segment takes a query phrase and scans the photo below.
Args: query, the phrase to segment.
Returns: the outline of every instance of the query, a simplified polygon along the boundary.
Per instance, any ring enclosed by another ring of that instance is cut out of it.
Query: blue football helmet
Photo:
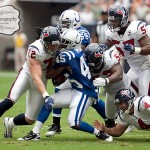
[[[97,43],[92,43],[90,44],[86,47],[85,52],[89,67],[90,67],[91,72],[95,73],[99,73],[103,68],[105,64],[104,61],[104,57],[103,50],[99,44]]]

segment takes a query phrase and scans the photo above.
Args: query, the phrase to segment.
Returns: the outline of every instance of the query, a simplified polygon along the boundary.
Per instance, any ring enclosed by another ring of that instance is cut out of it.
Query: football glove
[[[128,43],[124,45],[124,49],[127,51],[131,52],[132,53],[139,54],[141,52],[141,48],[139,47],[135,47],[131,44]]]
[[[52,105],[54,104],[54,100],[49,96],[47,96],[44,101],[45,101],[44,106],[45,104],[45,108],[49,111],[53,110],[52,109]]]
[[[103,43],[99,44],[100,49],[104,52],[105,51],[108,49],[107,45]]]
[[[93,85],[96,87],[102,87],[106,86],[109,82],[109,79],[108,78],[104,78],[98,77],[100,78],[96,78],[93,82]]]

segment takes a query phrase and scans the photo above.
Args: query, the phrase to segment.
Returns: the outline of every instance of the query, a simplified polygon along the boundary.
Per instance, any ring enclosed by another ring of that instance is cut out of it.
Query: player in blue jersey
[[[72,28],[77,30],[80,34],[82,38],[81,45],[82,50],[83,50],[87,47],[86,46],[90,44],[90,34],[88,30],[82,26],[81,25],[81,19],[79,13],[73,10],[66,10],[60,15],[59,19],[58,28],[61,33],[67,29]],[[61,113],[62,109],[54,109],[53,112],[53,122],[52,126],[47,130],[49,130],[46,134],[46,136],[52,136],[56,133],[60,133],[61,132],[60,123]],[[104,102],[101,100],[100,100],[95,103],[92,104],[92,107],[101,115],[104,120],[105,118],[105,125],[107,126],[111,126],[111,127],[115,124],[114,121],[114,120],[109,119],[109,121],[106,117],[104,111]],[[69,86],[70,83],[67,80],[65,83],[55,88],[55,91],[57,91],[61,89],[63,89]],[[44,112],[43,114],[45,114]],[[40,121],[40,118],[39,119]]]
[[[82,119],[84,116],[88,108],[94,101],[98,99],[97,94],[95,90],[90,72],[87,63],[84,58],[83,52],[81,48],[81,36],[78,31],[77,31],[73,29],[69,29],[65,31],[64,31],[61,36],[61,48],[66,49],[61,52],[60,52],[56,58],[56,66],[59,66],[64,68],[69,66],[71,68],[68,72],[64,70],[63,72],[68,79],[72,87],[61,90],[60,90],[56,93],[49,96],[47,98],[45,101],[45,105],[44,105],[49,112],[53,108],[69,108],[70,110],[68,118],[68,122],[71,128],[82,131],[90,133],[96,135],[96,137],[106,141],[112,141],[112,137],[108,135],[103,132],[100,132],[87,123],[82,121]],[[30,140],[32,139],[37,140],[35,137],[38,135],[33,132],[32,130],[28,135],[24,137],[19,139],[20,140]],[[52,78],[52,68],[47,74],[47,78]]]

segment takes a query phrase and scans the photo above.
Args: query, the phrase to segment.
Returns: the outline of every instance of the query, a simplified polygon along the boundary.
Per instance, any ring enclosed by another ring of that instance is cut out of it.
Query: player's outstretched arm
[[[123,126],[125,125],[118,124],[114,127],[112,128],[108,128],[105,126],[103,126],[105,125],[97,120],[96,119],[93,123],[93,126],[99,130],[107,133],[110,135],[115,136],[113,137],[118,137],[122,135],[124,133],[128,126]]]

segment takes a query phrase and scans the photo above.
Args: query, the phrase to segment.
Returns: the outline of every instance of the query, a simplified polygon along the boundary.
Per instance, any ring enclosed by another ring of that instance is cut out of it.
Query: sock
[[[13,129],[16,125],[14,123],[13,119],[15,118],[9,118],[9,124]]]
[[[53,116],[53,124],[60,126],[60,119],[62,118]]]
[[[37,119],[37,121],[39,121],[43,123],[47,120],[51,112],[52,111],[47,110],[44,105],[43,105]]]
[[[40,133],[40,131],[43,125],[43,123],[39,121],[36,121],[36,122],[32,131],[35,133]]]
[[[105,105],[104,101],[100,99],[100,100],[95,101],[97,102],[92,103],[92,106],[98,113],[103,119],[106,119],[105,109]]]
[[[27,121],[25,119],[25,114],[24,113],[22,114],[17,115],[19,116],[14,117],[13,121],[15,125],[29,125]]]
[[[0,118],[4,113],[4,112],[8,110],[13,106],[13,102],[9,99],[5,98],[7,99],[5,99],[1,102],[0,103]]]
[[[79,128],[80,132],[81,131],[87,132],[93,134],[94,130],[94,127],[93,127],[87,123],[86,122],[82,122],[81,120]]]
[[[98,131],[95,127],[94,130],[93,134],[96,135],[99,133],[99,129]]]

